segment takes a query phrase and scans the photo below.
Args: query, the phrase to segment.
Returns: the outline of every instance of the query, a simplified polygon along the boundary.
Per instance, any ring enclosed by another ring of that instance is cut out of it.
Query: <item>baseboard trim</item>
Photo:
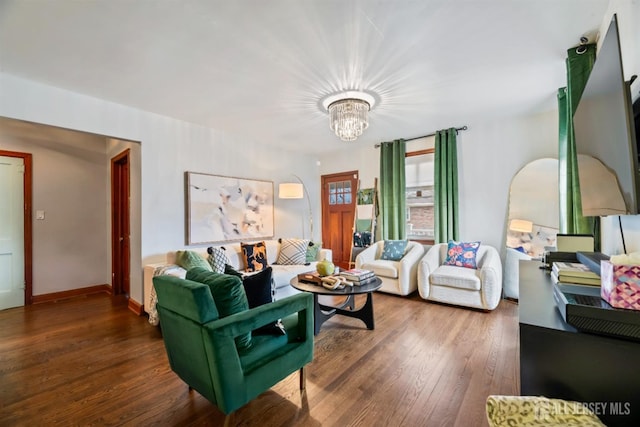
[[[105,284],[69,290],[39,295],[34,295],[32,298],[32,303],[35,304],[55,301],[67,299],[100,293],[104,293],[111,294],[111,286],[106,284]]]
[[[143,305],[139,303],[131,298],[129,298],[128,303],[128,309],[140,317],[143,313]]]

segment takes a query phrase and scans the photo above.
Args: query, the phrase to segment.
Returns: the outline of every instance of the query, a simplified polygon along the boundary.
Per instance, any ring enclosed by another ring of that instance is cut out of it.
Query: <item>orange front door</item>
[[[353,235],[354,220],[356,207],[358,174],[357,170],[321,176],[322,192],[322,238],[323,246],[332,250],[334,264],[342,269],[349,268]]]

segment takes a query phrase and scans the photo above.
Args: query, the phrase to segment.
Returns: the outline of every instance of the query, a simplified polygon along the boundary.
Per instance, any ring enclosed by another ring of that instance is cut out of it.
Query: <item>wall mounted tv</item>
[[[624,80],[617,22],[617,17],[614,15],[604,39],[574,116],[574,126],[576,146],[579,159],[579,169],[583,214],[587,216],[597,216],[635,214],[640,213],[640,173],[638,161],[638,151],[630,91],[630,83]],[[600,161],[611,174],[607,184],[580,159],[580,154],[590,156]]]

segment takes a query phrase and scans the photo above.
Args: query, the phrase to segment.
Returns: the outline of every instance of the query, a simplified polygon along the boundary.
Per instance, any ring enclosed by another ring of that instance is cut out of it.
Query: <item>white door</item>
[[[0,156],[0,310],[24,305],[25,280],[24,269],[24,195],[24,159]]]

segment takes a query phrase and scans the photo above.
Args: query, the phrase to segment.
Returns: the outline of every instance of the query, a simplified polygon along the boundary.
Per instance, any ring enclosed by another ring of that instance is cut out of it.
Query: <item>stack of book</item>
[[[366,284],[374,281],[376,277],[373,271],[353,268],[354,269],[345,270],[340,272],[340,275],[344,277],[355,285],[357,286]]]
[[[591,271],[588,267],[581,263],[569,262],[553,262],[551,275],[554,282],[568,283],[575,284],[596,286],[600,286],[601,280],[599,275]]]

